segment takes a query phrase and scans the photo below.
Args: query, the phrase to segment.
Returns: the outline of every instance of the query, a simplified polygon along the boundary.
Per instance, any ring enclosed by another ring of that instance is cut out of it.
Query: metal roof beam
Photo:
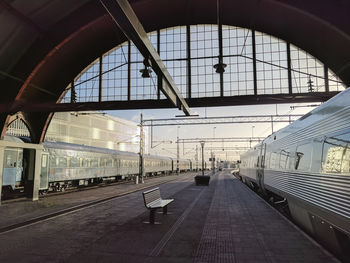
[[[147,34],[127,0],[99,0],[114,21],[128,38],[133,41],[133,42],[145,59],[157,74],[162,80],[162,84],[160,88],[166,97],[177,107],[187,115],[190,115],[190,110],[188,105],[180,93],[175,83],[154,47],[147,35]]]

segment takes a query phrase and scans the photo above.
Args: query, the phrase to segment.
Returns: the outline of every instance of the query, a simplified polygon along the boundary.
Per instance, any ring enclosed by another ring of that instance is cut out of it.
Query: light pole
[[[179,169],[180,171],[179,164],[180,153],[179,148],[179,132],[180,126],[177,126],[177,164],[176,171],[178,176],[179,174]]]
[[[215,174],[215,159],[214,154],[212,149],[211,154],[211,159],[212,169],[212,173]],[[213,127],[213,137],[215,143],[215,131],[216,127]]]
[[[144,135],[143,126],[144,122],[143,121],[143,116],[141,112],[140,119],[140,147],[139,166],[139,174],[135,179],[135,183],[138,184],[140,180],[140,183],[144,183],[144,177],[145,173],[144,166]]]
[[[200,141],[201,146],[202,150],[202,176],[204,176],[204,146],[205,142],[204,141]]]

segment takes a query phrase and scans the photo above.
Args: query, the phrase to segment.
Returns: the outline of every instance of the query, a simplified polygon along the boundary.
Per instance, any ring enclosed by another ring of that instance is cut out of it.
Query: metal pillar
[[[211,151],[211,162],[212,170],[212,174],[215,174],[215,161],[213,151]]]
[[[144,168],[144,141],[143,124],[143,116],[141,112],[140,119],[140,151],[139,168],[139,175],[136,176],[135,180],[135,184],[138,184],[140,180],[140,183],[144,183],[144,177],[145,173]]]
[[[41,160],[42,150],[40,149],[36,149],[35,152],[35,162],[34,169],[33,188],[33,192],[32,199],[33,201],[37,201],[39,198],[40,181],[41,167]]]
[[[179,156],[180,158],[179,154],[180,156],[179,143],[179,138],[177,135],[177,160],[176,173],[179,174],[179,169],[180,171],[179,166]]]
[[[198,147],[196,144],[196,153],[195,157],[196,165],[196,172],[198,172]]]
[[[4,155],[5,147],[0,146],[0,206],[1,204],[1,198],[2,190],[3,174],[3,169],[4,159]]]
[[[202,176],[204,176],[204,146],[205,142],[203,141],[201,141],[200,144],[201,144],[202,152]]]

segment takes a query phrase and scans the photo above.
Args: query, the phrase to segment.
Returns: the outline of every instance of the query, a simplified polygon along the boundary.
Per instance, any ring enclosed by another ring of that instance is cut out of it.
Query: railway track
[[[118,185],[128,184],[132,184],[135,182],[132,180],[127,180],[123,181],[119,181],[108,183],[108,182],[97,184],[87,186],[79,187],[72,187],[68,188],[63,191],[51,192],[43,194],[40,194],[40,198],[44,199],[52,196],[61,195],[77,192],[86,191],[98,188],[108,187]],[[25,195],[24,191],[20,192],[19,192],[7,195],[2,197],[2,202],[3,204],[20,201],[24,201],[28,199]],[[157,175],[159,176],[154,176],[145,178],[145,181],[151,180],[152,178],[167,177],[163,175]],[[171,175],[166,175],[169,176]]]

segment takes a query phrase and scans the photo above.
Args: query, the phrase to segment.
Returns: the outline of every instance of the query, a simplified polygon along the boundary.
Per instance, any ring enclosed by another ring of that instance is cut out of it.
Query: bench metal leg
[[[150,220],[149,218],[150,224],[154,224],[155,222],[155,213],[156,209],[151,209],[150,212]]]
[[[167,214],[167,206],[164,206],[163,209],[163,214]]]

